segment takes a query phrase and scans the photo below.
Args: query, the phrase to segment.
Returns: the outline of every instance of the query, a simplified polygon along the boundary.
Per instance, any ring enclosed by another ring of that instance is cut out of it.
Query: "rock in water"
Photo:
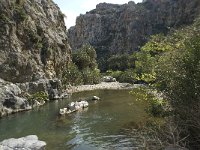
[[[0,150],[24,150],[22,149],[27,150],[45,150],[46,142],[42,141],[39,141],[37,136],[35,135],[30,135],[28,136],[16,139],[14,138],[7,139],[2,141],[1,143],[0,141]]]
[[[92,100],[100,100],[100,98],[96,96],[94,96],[93,95]]]
[[[90,105],[89,104],[87,101],[83,101],[77,102],[78,101],[69,103],[67,108],[60,109],[59,112],[60,115],[69,114],[76,111],[86,108]]]

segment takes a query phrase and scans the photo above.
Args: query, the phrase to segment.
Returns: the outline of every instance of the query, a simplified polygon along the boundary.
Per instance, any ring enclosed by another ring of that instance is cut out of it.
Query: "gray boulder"
[[[7,139],[2,141],[1,143],[0,141],[0,149],[3,150],[11,150],[18,149],[23,150],[21,149],[28,150],[45,150],[46,142],[42,141],[39,141],[37,136],[35,135],[30,135],[28,136],[16,139],[14,138]]]
[[[0,82],[0,117],[3,116],[16,112],[20,111],[27,110],[31,109],[31,107],[26,99],[25,99],[21,97],[22,93],[21,89],[15,84],[13,84],[9,82],[7,82],[1,79]]]
[[[111,76],[104,76],[102,79],[103,82],[116,82],[116,78],[115,78]]]

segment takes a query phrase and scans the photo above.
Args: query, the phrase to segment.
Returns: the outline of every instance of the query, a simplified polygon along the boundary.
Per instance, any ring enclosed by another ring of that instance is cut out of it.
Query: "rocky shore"
[[[109,89],[113,90],[126,89],[131,89],[136,88],[142,86],[141,84],[131,84],[127,83],[111,82],[100,82],[102,83],[91,85],[84,85],[76,86],[72,86],[67,89],[67,93],[73,93],[85,91],[97,90],[102,89]]]
[[[14,113],[22,111],[24,111],[32,109],[35,107],[43,105],[45,101],[57,99],[63,97],[62,92],[61,81],[57,79],[41,79],[37,81],[33,82],[17,83],[13,83],[0,79],[0,117],[8,115]],[[45,100],[43,99],[46,98]]]

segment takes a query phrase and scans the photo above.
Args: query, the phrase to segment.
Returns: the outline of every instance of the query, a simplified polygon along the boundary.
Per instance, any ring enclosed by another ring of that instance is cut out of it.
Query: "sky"
[[[75,23],[76,17],[80,15],[81,14],[85,14],[86,12],[96,8],[96,5],[100,3],[106,2],[106,3],[123,4],[127,3],[131,0],[52,0],[59,6],[61,10],[67,17],[66,16],[65,21],[67,28],[71,28],[70,27],[75,25]],[[142,2],[142,0],[133,0],[131,1],[135,1],[135,3]]]

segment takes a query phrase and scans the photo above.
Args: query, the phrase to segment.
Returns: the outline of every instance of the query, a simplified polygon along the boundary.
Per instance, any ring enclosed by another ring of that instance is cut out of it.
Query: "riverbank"
[[[74,93],[85,91],[100,90],[106,89],[110,90],[114,90],[129,89],[137,88],[144,85],[139,84],[131,84],[127,83],[111,82],[100,82],[102,83],[91,85],[83,85],[75,86],[71,86],[66,89],[66,92],[71,94]]]

